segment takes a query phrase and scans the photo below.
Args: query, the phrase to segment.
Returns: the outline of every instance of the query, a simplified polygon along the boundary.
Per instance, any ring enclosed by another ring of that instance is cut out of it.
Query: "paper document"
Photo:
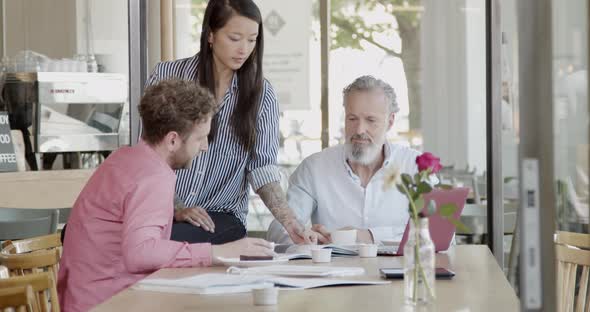
[[[227,272],[231,274],[236,274],[245,275],[249,274],[268,275],[294,276],[307,277],[330,277],[353,276],[363,275],[365,272],[364,268],[360,267],[339,267],[335,266],[291,265],[271,265],[269,266],[244,268],[232,267],[228,268]]]
[[[252,289],[267,286],[269,285],[264,276],[244,275],[235,275],[212,273],[206,274],[196,275],[184,278],[176,279],[153,279],[147,278],[142,280],[132,287],[136,289],[162,292],[181,293],[204,294],[213,294],[236,293],[248,292]]]
[[[375,280],[348,280],[321,278],[300,278],[284,277],[265,275],[242,275],[215,273],[207,273],[178,279],[159,279],[147,278],[139,282],[133,286],[133,289],[163,292],[178,293],[203,294],[224,294],[249,292],[253,289],[268,286],[272,284],[290,289],[305,289],[329,286],[354,285],[376,285],[389,284],[391,281]]]

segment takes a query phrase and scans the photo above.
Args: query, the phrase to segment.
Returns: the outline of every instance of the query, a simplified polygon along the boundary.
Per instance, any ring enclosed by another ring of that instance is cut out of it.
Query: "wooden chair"
[[[40,250],[28,253],[20,254],[12,254],[0,253],[0,263],[8,268],[10,276],[24,276],[24,275],[42,272],[49,272],[55,281],[57,280],[57,275],[59,268],[60,254],[60,250],[56,248],[52,249],[46,250]]]
[[[0,252],[6,254],[21,254],[41,250],[57,248],[61,248],[62,244],[60,240],[60,234],[58,233],[47,235],[41,236],[25,239],[12,241],[10,240],[2,242],[2,248]]]
[[[29,286],[32,288],[35,304],[38,308],[37,310],[43,312],[59,312],[60,310],[57,292],[54,280],[51,274],[47,273],[37,273],[24,276],[13,277],[6,279],[0,279],[0,289]]]
[[[0,262],[8,272],[9,276],[29,276],[38,272],[45,272],[50,276],[48,289],[51,289],[51,299],[57,297],[56,284],[60,258],[61,254],[61,247],[60,234],[54,234],[14,241],[7,241],[3,243],[3,247],[0,253]],[[42,298],[38,300],[42,308],[43,302],[47,302],[46,298]],[[57,299],[50,306],[60,307]]]
[[[35,312],[39,311],[35,298],[32,287],[28,285],[24,286],[5,288],[0,288],[0,311],[10,311],[25,312],[23,311]],[[11,310],[7,310],[10,308]]]
[[[571,245],[567,245],[556,243],[557,272],[558,312],[570,312],[568,311],[585,312],[590,311],[590,297],[588,294],[588,290],[590,267],[590,250],[580,249]],[[580,279],[577,278],[579,268],[581,272]],[[563,236],[560,238],[563,240]]]
[[[576,233],[573,232],[557,231],[555,238],[555,243],[559,244],[572,246],[583,249],[590,249],[590,234]]]
[[[2,265],[0,265],[0,279],[9,278],[9,273],[8,268]]]
[[[38,236],[51,234],[56,232],[59,219],[59,209],[43,209],[11,208],[4,208],[0,207],[0,241],[5,240],[23,239]]]

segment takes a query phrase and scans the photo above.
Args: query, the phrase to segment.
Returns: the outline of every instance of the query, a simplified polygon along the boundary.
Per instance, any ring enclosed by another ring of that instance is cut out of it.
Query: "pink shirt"
[[[136,146],[121,148],[108,157],[92,176],[77,199],[68,222],[58,280],[59,301],[63,311],[86,311],[109,298],[160,268],[206,266],[211,265],[211,244],[189,244],[170,240],[173,212],[175,174],[164,160],[159,157],[154,150],[141,140]]]

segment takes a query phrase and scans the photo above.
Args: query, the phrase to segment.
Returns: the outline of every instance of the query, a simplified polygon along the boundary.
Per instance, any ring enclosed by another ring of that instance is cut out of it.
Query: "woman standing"
[[[211,91],[220,107],[213,120],[208,151],[193,160],[190,168],[177,171],[175,214],[175,222],[172,232],[172,239],[193,243],[200,242],[223,243],[241,238],[246,235],[245,223],[248,210],[248,182],[258,194],[277,220],[282,223],[295,243],[315,241],[315,234],[305,231],[288,206],[284,193],[279,185],[280,175],[276,163],[279,141],[279,108],[275,93],[270,83],[262,77],[263,27],[260,11],[252,0],[210,0],[205,12],[202,28],[199,54],[189,58],[157,64],[148,82],[149,86],[160,80],[173,78],[196,80]]]

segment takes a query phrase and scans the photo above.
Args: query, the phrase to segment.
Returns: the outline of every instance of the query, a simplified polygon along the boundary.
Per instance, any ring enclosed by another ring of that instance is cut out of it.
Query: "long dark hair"
[[[260,103],[263,84],[262,68],[263,46],[263,26],[261,14],[255,3],[251,0],[210,0],[205,11],[202,27],[198,68],[198,80],[201,85],[206,87],[214,94],[218,94],[215,92],[214,65],[213,55],[208,40],[209,36],[224,26],[233,15],[238,15],[246,17],[258,23],[259,25],[255,48],[241,67],[237,70],[238,80],[238,95],[237,104],[231,117],[230,124],[241,145],[248,151],[253,147],[256,135],[256,119]],[[213,142],[218,126],[217,115],[212,121],[209,139]]]

